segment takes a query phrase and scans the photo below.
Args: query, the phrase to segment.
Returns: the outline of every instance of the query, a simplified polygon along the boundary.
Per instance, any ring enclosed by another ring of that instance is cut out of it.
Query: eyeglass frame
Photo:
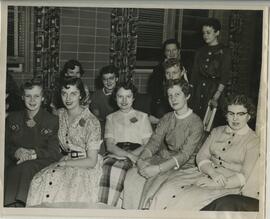
[[[237,116],[238,117],[242,117],[247,114],[249,113],[247,112],[238,112],[236,113],[229,111],[227,112],[227,116],[233,117]]]

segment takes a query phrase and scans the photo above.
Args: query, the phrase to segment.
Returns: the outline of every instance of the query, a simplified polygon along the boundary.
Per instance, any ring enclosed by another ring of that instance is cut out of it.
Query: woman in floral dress
[[[53,164],[37,173],[33,179],[31,185],[27,200],[27,206],[54,206],[54,204],[69,203],[83,204],[96,203],[98,194],[99,182],[101,174],[101,160],[98,154],[101,142],[101,133],[99,121],[89,110],[81,105],[86,95],[82,81],[78,78],[67,78],[63,83],[61,87],[61,95],[63,103],[65,107],[59,110],[59,130],[58,135],[62,151],[66,155],[58,162]]]

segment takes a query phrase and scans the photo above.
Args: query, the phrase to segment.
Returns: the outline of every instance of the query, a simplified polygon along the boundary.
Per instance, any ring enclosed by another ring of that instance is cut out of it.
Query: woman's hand
[[[159,174],[160,173],[160,169],[158,165],[150,165],[148,166],[143,169],[139,171],[140,175],[141,175],[146,178],[150,178]]]
[[[206,177],[203,178],[199,179],[196,183],[197,186],[199,187],[211,189],[218,189],[225,188],[211,179]]]
[[[136,165],[137,163],[137,167],[139,171],[139,172],[146,167],[150,165],[150,163],[146,161],[139,158],[139,160],[138,158]]]
[[[133,162],[131,163],[136,163],[138,159],[138,156],[135,155],[131,153],[130,153],[126,156]]]
[[[226,184],[226,180],[227,182],[226,176],[225,178],[222,174],[215,172],[215,173],[211,175],[212,180],[219,185],[224,187]]]
[[[66,161],[64,160],[60,161],[59,161],[56,166],[59,167],[65,167],[66,165]]]
[[[19,164],[24,162],[28,160],[32,160],[33,159],[32,156],[35,152],[32,152],[34,151],[30,149],[20,148],[16,150],[15,155],[14,155],[17,160],[18,160],[16,164],[18,165]]]

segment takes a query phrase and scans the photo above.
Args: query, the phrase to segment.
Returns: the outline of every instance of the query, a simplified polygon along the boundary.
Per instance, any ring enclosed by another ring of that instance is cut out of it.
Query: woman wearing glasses
[[[225,102],[227,125],[215,128],[207,139],[198,153],[196,159],[198,167],[185,170],[180,170],[165,183],[160,189],[148,202],[150,209],[166,209],[199,210],[214,200],[223,196],[230,194],[240,194],[242,188],[246,183],[255,164],[259,155],[259,140],[254,131],[250,129],[247,123],[256,113],[255,108],[249,99],[243,95],[237,95],[228,98]]]

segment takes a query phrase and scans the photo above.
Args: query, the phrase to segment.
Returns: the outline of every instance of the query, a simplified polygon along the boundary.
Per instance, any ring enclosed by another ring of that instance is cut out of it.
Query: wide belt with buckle
[[[118,141],[117,146],[126,151],[132,151],[136,149],[141,146],[141,144],[128,142],[119,142]]]
[[[76,158],[85,157],[86,154],[84,152],[76,151],[73,150],[69,151],[62,150],[62,154],[66,156],[67,155],[71,157],[72,158]]]

